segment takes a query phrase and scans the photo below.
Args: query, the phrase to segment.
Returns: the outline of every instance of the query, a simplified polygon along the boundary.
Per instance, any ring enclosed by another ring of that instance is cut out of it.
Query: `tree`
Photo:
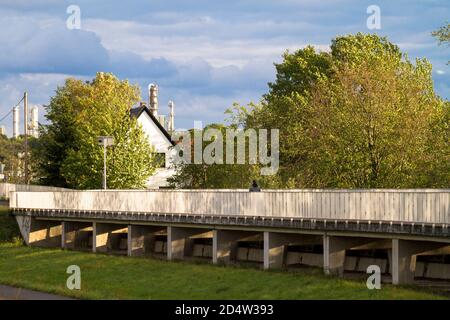
[[[63,187],[67,187],[71,186],[70,184],[62,174],[61,169],[64,162],[67,157],[70,150],[77,150],[80,139],[77,117],[84,107],[80,102],[81,98],[89,93],[89,84],[73,78],[68,78],[63,86],[57,88],[55,95],[51,97],[49,105],[45,106],[46,112],[45,118],[51,124],[47,125],[40,125],[39,132],[39,138],[32,146],[32,154],[34,166],[33,170],[39,178],[38,183],[45,185]]]
[[[439,44],[445,44],[450,45],[450,25],[448,22],[448,24],[443,26],[439,29],[435,31],[432,32],[432,35],[438,40]],[[448,62],[449,64],[450,62],[450,61]]]
[[[21,158],[24,152],[24,141],[22,137],[17,138],[19,139],[8,138],[4,135],[0,135],[0,163],[5,165],[4,169],[4,173],[7,182],[14,183],[24,183],[23,169],[24,163]]]
[[[445,132],[439,129],[436,123],[441,122],[445,114],[444,103],[433,93],[431,74],[431,65],[425,60],[417,60],[415,65],[405,61],[379,60],[378,63],[365,61],[356,66],[346,63],[340,64],[331,78],[316,87],[311,105],[313,114],[312,121],[315,129],[314,150],[305,166],[311,174],[310,181],[317,187],[355,188],[360,187],[378,188],[439,187],[445,186],[449,179],[448,150],[442,142]],[[447,170],[439,169],[442,160],[446,164]],[[441,178],[431,180],[433,173]]]
[[[203,163],[199,164],[193,163],[185,164],[183,163],[175,165],[176,173],[173,177],[169,178],[170,185],[173,187],[195,189],[220,188],[248,188],[251,184],[252,180],[256,177],[259,169],[257,165],[241,164],[226,164],[225,153],[222,159],[223,164],[207,164]],[[221,124],[212,124],[205,127],[200,134],[197,130],[197,134],[204,136],[204,132],[210,128],[216,129],[222,134],[223,140],[223,150],[226,150],[225,138],[227,127]],[[215,141],[214,137],[211,142],[203,140],[202,153],[208,145]],[[190,130],[189,133],[191,137],[190,141],[193,145],[195,130]],[[192,144],[190,151],[191,153],[191,159],[194,159],[194,149]]]
[[[437,30],[432,32],[432,35],[438,39],[439,43],[450,43],[450,24],[448,24],[441,27],[441,28]]]
[[[46,108],[47,113],[46,117],[51,123],[42,127],[40,140],[33,149],[33,154],[37,161],[36,168],[42,177],[41,183],[85,189],[91,189],[100,188],[103,168],[103,149],[98,144],[96,137],[110,135],[115,138],[115,146],[107,150],[107,184],[109,188],[142,188],[150,175],[154,172],[156,165],[154,161],[153,150],[146,137],[136,120],[130,116],[130,107],[138,102],[140,96],[138,87],[130,85],[127,81],[120,81],[111,74],[99,73],[91,82],[84,82],[74,79],[68,79],[63,87],[58,88],[50,103]]]
[[[279,187],[338,187],[355,188],[378,187],[448,187],[450,179],[448,133],[449,113],[448,102],[441,99],[434,93],[431,75],[431,64],[424,59],[412,63],[397,47],[385,38],[372,34],[358,34],[339,37],[333,40],[330,53],[318,53],[309,47],[284,55],[283,63],[276,65],[278,74],[275,83],[269,85],[270,90],[258,105],[252,104],[247,107],[236,106],[237,114],[234,118],[243,126],[258,128],[280,128],[280,154]]]

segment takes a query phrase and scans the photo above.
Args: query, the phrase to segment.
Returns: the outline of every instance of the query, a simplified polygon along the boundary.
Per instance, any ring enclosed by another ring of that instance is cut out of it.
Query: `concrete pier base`
[[[29,229],[28,244],[32,246],[43,247],[60,247],[62,239],[62,229],[61,222],[57,221],[49,220],[40,220],[35,218],[31,218],[30,223]]]
[[[62,221],[62,239],[61,244],[62,248],[65,248],[75,250],[92,249],[93,239],[93,227],[92,223],[88,222],[84,222]]]
[[[133,256],[150,255],[155,253],[155,242],[157,234],[162,234],[166,232],[166,227],[152,226],[148,226],[128,225],[128,256]]]
[[[416,264],[417,254],[418,254],[448,246],[444,243],[431,242],[413,241],[394,239],[392,241],[392,284],[408,284],[413,282],[416,270]]]
[[[194,254],[194,238],[206,237],[204,238],[212,237],[212,233],[209,229],[196,228],[192,228],[176,227],[168,226],[167,229],[167,256],[168,260],[178,260],[182,259],[186,257],[192,257]]]
[[[93,227],[93,252],[110,253],[127,254],[127,237],[128,227],[127,225],[115,224],[100,223],[94,222]]]

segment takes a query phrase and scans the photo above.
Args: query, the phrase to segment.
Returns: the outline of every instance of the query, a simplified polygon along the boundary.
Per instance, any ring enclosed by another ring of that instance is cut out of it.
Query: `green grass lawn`
[[[443,298],[430,292],[418,291],[418,289],[383,285],[381,290],[368,290],[363,281],[352,281],[323,276],[321,270],[316,270],[297,272],[265,271],[248,268],[224,267],[205,264],[181,262],[170,262],[147,258],[134,258],[69,251],[57,249],[46,249],[26,247],[16,241],[6,241],[5,237],[0,239],[0,273],[0,283],[80,298],[93,299],[436,299]],[[69,265],[78,265],[81,269],[81,290],[68,290],[65,285],[68,275],[65,271]],[[11,218],[4,209],[0,214],[0,229],[10,230],[0,235],[17,236],[17,231]]]

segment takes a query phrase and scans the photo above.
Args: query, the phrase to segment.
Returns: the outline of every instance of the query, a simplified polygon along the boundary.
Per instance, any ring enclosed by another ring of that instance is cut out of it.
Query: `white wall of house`
[[[165,168],[158,168],[155,174],[148,179],[147,186],[149,188],[157,188],[161,186],[168,186],[167,179],[176,173],[173,167],[173,159],[175,150],[171,149],[172,145],[171,143],[154,122],[146,112],[142,112],[136,121],[141,125],[144,132],[147,136],[151,145],[155,148],[155,152],[165,154]]]

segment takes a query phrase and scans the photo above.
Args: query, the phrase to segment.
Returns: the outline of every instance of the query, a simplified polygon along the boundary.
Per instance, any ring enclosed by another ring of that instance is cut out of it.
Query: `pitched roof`
[[[156,118],[147,107],[146,105],[140,105],[140,106],[133,108],[130,110],[130,114],[132,117],[139,118],[139,117],[143,112],[147,113],[147,114],[151,120],[155,123],[158,128],[173,146],[175,146],[175,144],[172,140],[170,135],[167,131]]]

